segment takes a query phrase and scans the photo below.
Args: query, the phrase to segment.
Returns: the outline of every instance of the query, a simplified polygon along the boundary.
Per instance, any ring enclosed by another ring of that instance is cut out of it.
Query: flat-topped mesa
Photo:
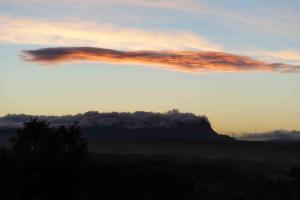
[[[225,136],[218,135],[213,129],[207,117],[193,114],[194,113],[181,113],[175,109],[164,113],[160,113],[139,111],[131,113],[129,112],[110,112],[102,113],[95,111],[90,111],[82,114],[59,116],[42,116],[20,115],[7,115],[0,118],[0,128],[3,127],[17,128],[22,126],[23,122],[27,121],[31,118],[36,118],[48,121],[53,126],[65,125],[78,122],[81,127],[85,129],[87,137],[121,138],[152,138],[197,139],[223,139]]]

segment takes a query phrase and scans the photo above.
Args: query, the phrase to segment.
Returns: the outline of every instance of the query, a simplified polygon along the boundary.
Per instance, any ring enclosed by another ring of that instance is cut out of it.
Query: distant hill
[[[85,130],[86,137],[90,138],[121,139],[182,139],[205,140],[235,140],[228,136],[220,135],[215,132],[206,116],[200,116],[190,113],[181,113],[175,109],[164,113],[159,113],[139,111],[131,113],[127,112],[118,112],[100,113],[96,111],[92,111],[82,114],[59,116],[36,116],[20,114],[21,115],[9,114],[3,117],[0,117],[0,133],[7,130],[11,131],[21,127],[23,123],[31,118],[36,118],[50,122],[52,126],[66,125],[77,121],[81,127]]]

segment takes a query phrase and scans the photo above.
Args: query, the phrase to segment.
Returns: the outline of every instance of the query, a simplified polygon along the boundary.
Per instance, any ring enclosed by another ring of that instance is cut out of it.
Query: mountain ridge
[[[133,112],[107,112],[103,113],[96,111],[90,111],[82,114],[58,116],[11,114],[1,117],[0,118],[0,129],[16,129],[22,127],[23,123],[33,118],[36,118],[40,120],[46,120],[53,126],[67,125],[76,122],[84,129],[86,137],[93,138],[128,139],[182,139],[205,140],[232,140],[234,139],[228,136],[220,135],[215,131],[213,129],[207,117],[203,115],[196,115],[192,113],[182,113],[175,109],[174,109],[164,113],[139,111]]]

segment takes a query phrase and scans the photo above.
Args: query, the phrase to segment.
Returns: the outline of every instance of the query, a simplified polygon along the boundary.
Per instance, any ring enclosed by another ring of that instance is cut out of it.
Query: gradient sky
[[[300,129],[300,72],[283,73],[270,71],[234,71],[227,72],[213,71],[190,73],[151,66],[142,63],[136,64],[132,63],[120,64],[88,61],[82,62],[66,62],[55,64],[42,64],[23,61],[20,57],[23,50],[34,50],[42,48],[87,46],[126,51],[150,50],[155,51],[215,51],[247,56],[268,63],[283,63],[287,65],[300,66],[300,0],[253,0],[249,1],[223,0],[206,1],[198,0],[175,0],[169,1],[149,0],[50,0],[46,1],[34,0],[0,0],[0,115],[15,113],[58,115],[79,113],[91,110],[106,111],[134,111],[139,110],[163,112],[175,108],[183,112],[190,112],[208,116],[217,132],[235,133],[272,130],[277,129]]]

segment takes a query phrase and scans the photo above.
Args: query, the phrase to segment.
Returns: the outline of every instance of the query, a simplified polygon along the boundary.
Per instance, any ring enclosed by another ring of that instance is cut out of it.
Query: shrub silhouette
[[[75,123],[69,126],[51,127],[49,123],[45,121],[40,121],[36,119],[32,119],[29,121],[24,123],[24,127],[18,130],[17,136],[10,139],[13,151],[20,167],[19,174],[22,187],[22,199],[66,199],[70,195],[72,190],[80,181],[84,165],[87,155],[87,141],[81,137],[82,131],[79,126]]]

